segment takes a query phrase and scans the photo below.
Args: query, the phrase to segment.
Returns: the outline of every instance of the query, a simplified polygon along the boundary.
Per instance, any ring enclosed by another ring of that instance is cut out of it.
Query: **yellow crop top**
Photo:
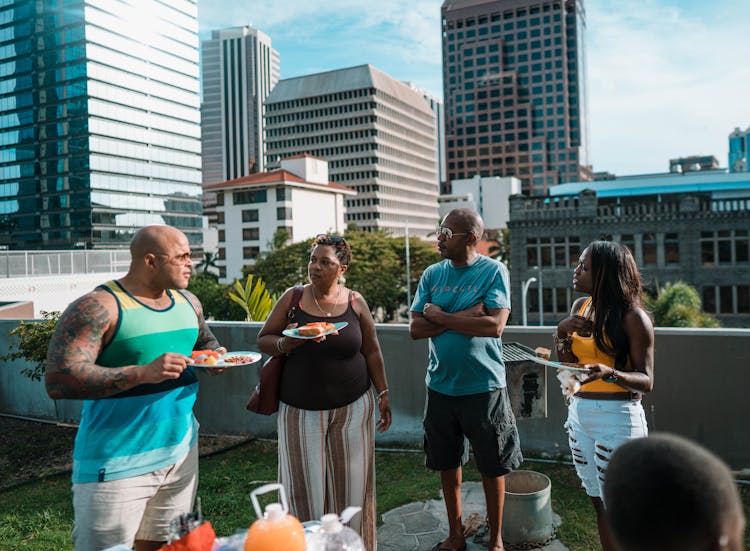
[[[593,335],[587,337],[581,336],[575,331],[571,337],[571,348],[573,353],[578,359],[578,363],[585,364],[600,363],[612,367],[615,365],[615,358],[601,351],[596,345]],[[602,379],[598,379],[582,386],[580,391],[591,392],[629,392],[627,389],[616,383],[612,382],[606,382]],[[583,316],[588,320],[591,316],[591,307],[592,298],[588,297],[577,314]],[[629,357],[626,365],[627,371],[631,370]]]

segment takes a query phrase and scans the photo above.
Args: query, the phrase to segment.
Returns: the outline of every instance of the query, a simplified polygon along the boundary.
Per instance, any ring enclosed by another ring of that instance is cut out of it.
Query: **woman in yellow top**
[[[651,318],[642,305],[642,288],[638,268],[628,248],[620,243],[605,241],[594,241],[583,251],[573,274],[573,290],[589,295],[575,300],[570,315],[560,322],[554,335],[556,352],[560,361],[584,364],[589,373],[569,402],[566,427],[574,463],[579,477],[596,510],[600,539],[604,551],[615,550],[605,519],[602,487],[608,461],[615,449],[626,441],[647,435],[647,426],[640,395],[653,389],[653,362],[654,333]]]

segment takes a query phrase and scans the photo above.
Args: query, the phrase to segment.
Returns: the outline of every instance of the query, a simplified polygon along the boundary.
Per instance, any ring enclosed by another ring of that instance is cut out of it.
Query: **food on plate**
[[[220,360],[221,356],[218,352],[211,350],[194,350],[191,354],[191,359],[193,364],[208,365],[217,365],[218,361]]]
[[[335,326],[333,323],[325,322],[312,322],[302,326],[298,328],[297,335],[309,337],[319,336],[326,332],[330,331],[335,330]]]
[[[243,355],[239,354],[237,355],[227,356],[222,359],[223,362],[229,364],[245,364],[254,363],[258,359],[250,355]]]

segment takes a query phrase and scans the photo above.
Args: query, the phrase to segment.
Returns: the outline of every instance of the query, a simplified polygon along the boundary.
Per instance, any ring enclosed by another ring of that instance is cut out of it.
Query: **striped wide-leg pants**
[[[278,416],[279,458],[279,482],[284,485],[289,497],[290,512],[302,522],[319,519],[324,513],[340,513],[348,506],[359,506],[363,511],[351,521],[350,526],[360,534],[368,551],[376,550],[374,431],[375,398],[369,390],[356,401],[346,406],[330,410],[303,410],[281,403]]]

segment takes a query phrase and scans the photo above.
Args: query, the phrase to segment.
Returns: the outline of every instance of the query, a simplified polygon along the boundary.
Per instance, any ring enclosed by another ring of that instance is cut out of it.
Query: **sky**
[[[667,172],[670,159],[692,155],[716,155],[722,168],[727,166],[728,136],[736,127],[750,128],[750,0],[585,0],[589,146],[590,161],[595,171],[606,171],[621,175]],[[198,0],[200,39],[208,39],[211,30],[249,24],[269,35],[281,59],[282,79],[369,63],[395,78],[411,82],[442,99],[442,60],[439,0]]]

